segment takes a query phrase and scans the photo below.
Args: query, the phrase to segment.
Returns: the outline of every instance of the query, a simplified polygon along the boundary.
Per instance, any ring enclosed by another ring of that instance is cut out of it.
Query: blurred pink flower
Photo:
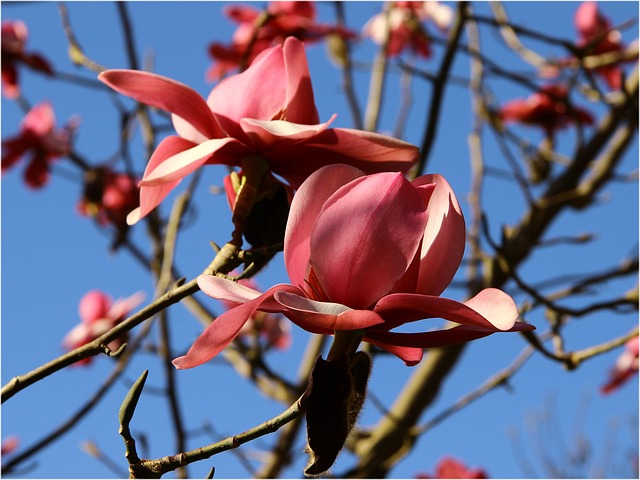
[[[575,26],[579,34],[578,47],[586,49],[585,55],[597,55],[612,52],[623,52],[626,48],[623,43],[620,31],[612,28],[611,24],[608,18],[601,14],[598,9],[597,2],[588,1],[582,3],[576,11],[574,19]],[[622,69],[620,64],[614,64],[595,69],[595,72],[600,75],[611,89],[618,90],[622,87]]]
[[[609,375],[609,379],[606,384],[601,387],[601,393],[606,394],[614,392],[638,373],[639,367],[639,337],[635,336],[625,344],[625,348],[622,354],[618,358]]]
[[[553,135],[555,131],[565,128],[572,123],[593,124],[593,118],[589,112],[576,106],[570,111],[567,106],[568,94],[567,87],[560,85],[551,84],[541,87],[539,91],[532,94],[527,99],[515,99],[504,104],[498,112],[503,121],[514,122],[541,127],[549,138]]]
[[[255,311],[238,333],[238,336],[250,336],[255,332],[265,339],[268,347],[272,346],[280,350],[285,350],[289,348],[292,340],[290,332],[291,328],[290,324],[285,318],[280,315],[258,311]],[[254,290],[261,291],[254,279],[240,279],[238,283]],[[238,303],[226,300],[221,301],[227,310],[231,310],[239,305]]]
[[[18,64],[24,64],[35,70],[41,71],[48,75],[52,75],[53,71],[47,60],[39,54],[26,52],[25,47],[28,37],[28,30],[25,23],[21,21],[3,20],[1,30],[1,66],[2,86],[3,94],[7,97],[12,99],[18,97],[20,93],[20,88],[18,83],[19,77],[17,68]]]
[[[282,46],[273,47],[261,53],[245,72],[227,78],[214,87],[206,101],[195,91],[183,84],[155,74],[129,70],[108,70],[99,75],[100,80],[119,92],[137,100],[170,112],[178,135],[165,138],[158,146],[150,159],[141,182],[140,207],[129,215],[128,222],[133,224],[153,210],[183,178],[204,164],[222,164],[232,166],[243,166],[243,162],[266,162],[273,173],[283,177],[294,190],[314,171],[329,163],[348,163],[369,173],[392,170],[407,171],[418,157],[418,147],[396,139],[375,133],[350,129],[328,128],[335,115],[325,123],[319,123],[304,47],[298,39],[288,37]]]
[[[426,479],[432,478],[437,479],[484,479],[489,478],[483,469],[470,469],[457,459],[450,457],[445,457],[437,464],[436,471],[433,475],[425,474],[419,474],[415,477]]]
[[[364,35],[370,37],[375,44],[382,45],[387,41],[387,54],[392,57],[401,54],[405,48],[409,48],[426,59],[432,55],[429,37],[422,23],[428,20],[435,24],[441,30],[445,30],[451,23],[453,16],[453,12],[449,6],[441,4],[436,1],[397,1],[392,4],[388,13],[382,12],[372,17],[365,25],[362,30]]]
[[[20,133],[16,136],[2,141],[2,170],[3,174],[25,156],[30,153],[30,159],[24,175],[25,180],[28,186],[34,188],[40,188],[48,182],[50,165],[54,160],[69,153],[72,135],[77,125],[77,120],[73,119],[62,129],[57,128],[53,108],[49,102],[44,102],[32,108],[23,119],[20,126]]]
[[[200,275],[198,285],[209,296],[242,304],[217,318],[195,342],[185,356],[175,359],[173,363],[178,368],[191,368],[210,360],[229,344],[256,311],[281,313],[302,328],[313,333],[329,335],[342,330],[362,334],[364,340],[397,355],[408,365],[415,365],[421,360],[424,348],[461,343],[502,331],[533,330],[532,326],[516,321],[519,313],[511,297],[497,289],[486,289],[467,302],[462,303],[439,296],[451,281],[461,261],[465,244],[465,223],[456,198],[448,183],[439,175],[425,175],[410,182],[400,173],[382,173],[366,176],[362,171],[347,165],[331,165],[318,170],[305,181],[293,199],[285,236],[284,259],[291,283],[276,285],[263,293],[220,277]],[[449,329],[417,333],[399,333],[390,331],[406,323],[437,316],[460,324]]]
[[[330,25],[316,23],[316,12],[314,2],[304,1],[277,1],[269,3],[266,9],[266,20],[262,16],[264,11],[252,5],[234,4],[225,6],[223,11],[231,20],[239,25],[233,35],[231,44],[227,45],[215,42],[210,45],[208,50],[215,63],[207,72],[206,77],[209,81],[219,80],[230,71],[235,70],[244,62],[246,66],[250,65],[259,53],[276,44],[283,44],[287,37],[294,37],[306,43],[318,41],[333,33],[338,34],[346,39],[354,38],[356,34]],[[260,26],[256,25],[261,22]]]
[[[114,302],[111,296],[98,290],[92,290],[83,296],[79,304],[79,314],[82,321],[68,333],[63,340],[63,347],[68,350],[73,350],[93,341],[117,325],[127,317],[130,311],[141,303],[144,298],[144,292],[139,292],[126,299],[119,299]],[[116,351],[126,340],[123,336],[112,341],[108,346],[111,350]],[[74,365],[87,365],[91,363],[92,356],[74,363]]]
[[[121,229],[127,227],[126,218],[129,212],[138,206],[139,190],[136,179],[128,173],[116,172],[105,166],[89,170],[85,175],[85,181],[83,197],[78,203],[77,208],[79,213],[84,216],[95,217],[101,225],[111,224]]]
[[[3,439],[1,445],[1,450],[0,455],[4,456],[10,454],[15,451],[18,447],[20,443],[19,438],[15,435],[10,435]]]

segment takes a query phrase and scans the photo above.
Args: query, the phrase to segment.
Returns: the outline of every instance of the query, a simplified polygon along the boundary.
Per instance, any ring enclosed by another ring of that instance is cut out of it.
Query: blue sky
[[[35,192],[24,187],[19,166],[2,177],[2,384],[62,354],[61,339],[78,321],[77,302],[90,289],[100,289],[122,298],[142,289],[152,298],[152,278],[123,251],[108,253],[109,238],[74,210],[81,191],[78,172],[60,162],[48,187]],[[530,460],[539,464],[545,440],[530,431],[533,424],[544,430],[546,417],[570,445],[579,433],[591,441],[595,463],[604,464],[613,425],[617,425],[614,459],[619,463],[628,449],[638,448],[638,379],[611,396],[603,397],[597,393],[619,351],[597,357],[571,372],[538,355],[511,381],[510,388],[495,391],[422,436],[410,456],[390,473],[394,477],[412,477],[419,472],[433,472],[439,459],[448,454],[460,458],[472,467],[482,467],[493,477],[527,477],[515,452],[514,432],[519,432]],[[164,382],[163,372],[154,355],[143,353],[127,369],[124,376],[83,421],[61,439],[21,466],[24,476],[62,478],[110,477],[114,473],[79,449],[84,440],[94,441],[104,453],[124,466],[122,439],[117,434],[117,411],[130,383],[145,369],[149,369],[148,387],[133,420],[133,435],[145,435],[152,459],[174,453],[167,399],[152,392]],[[128,4],[140,58],[153,58],[154,71],[184,82],[206,96],[212,87],[203,77],[210,64],[205,48],[212,40],[227,42],[235,26],[219,13],[224,2],[139,2]],[[618,263],[637,251],[638,213],[637,184],[615,183],[592,212],[564,214],[547,237],[596,232],[598,240],[581,248],[548,249],[523,265],[520,274],[533,282],[566,273],[595,272]],[[209,423],[220,437],[239,433],[281,412],[287,407],[265,399],[223,362],[215,362],[176,374],[190,431]],[[106,358],[97,358],[89,368],[69,368],[16,395],[2,406],[2,438],[15,433],[26,448],[64,421],[97,389],[114,365]],[[91,89],[21,71],[24,94],[32,104],[51,99],[60,125],[77,113],[81,120],[74,148],[90,162],[99,164],[118,152],[118,123],[111,96],[105,89]],[[443,174],[453,186],[465,214],[469,216],[469,155],[467,137],[473,121],[468,90],[452,84],[446,91],[440,130],[429,161],[429,172]],[[197,193],[195,219],[178,242],[177,265],[188,280],[199,274],[212,256],[209,240],[225,243],[231,230],[226,199],[210,193],[209,186],[220,185],[226,169],[208,166]],[[511,362],[526,345],[522,337],[505,333],[475,342],[466,351],[436,403],[422,419],[429,420]],[[114,69],[128,67],[115,5],[110,3],[72,2],[67,5],[75,33],[86,52],[99,63]],[[72,65],[66,56],[67,46],[55,2],[9,4],[2,2],[2,19],[24,19],[30,30],[28,49],[43,53],[58,70],[91,78],[91,74]],[[322,43],[307,49],[317,105],[322,122],[338,112],[334,126],[351,127],[351,118],[340,88],[339,71],[327,61]],[[524,26],[574,41],[573,16],[577,2],[513,2],[505,5],[513,20]],[[637,323],[637,318],[606,313],[578,320],[568,327],[567,349],[578,349],[625,334]],[[516,223],[524,206],[512,182],[490,178],[485,193],[493,235],[498,235],[501,224]],[[389,406],[412,371],[395,358],[384,358],[376,363],[369,387],[380,403]],[[431,87],[418,79],[413,84],[413,106],[404,139],[419,144]],[[228,452],[190,467],[190,476],[202,478],[213,465],[219,478],[248,476],[237,454]],[[202,328],[179,304],[169,310],[176,352],[186,349]],[[269,354],[273,368],[292,379],[310,334],[294,327],[294,342],[290,351]],[[399,74],[392,72],[388,78],[380,131],[392,131],[398,110]],[[486,29],[481,40],[495,60],[522,73],[532,73]],[[358,30],[380,7],[380,3],[356,2],[346,4],[348,26]],[[637,2],[608,2],[601,7],[616,25],[638,16]],[[2,139],[14,134],[23,114],[15,103],[2,98]],[[498,103],[529,93],[521,87],[499,79],[489,83]],[[264,288],[287,280],[280,254],[257,279]],[[488,165],[506,170],[505,160],[488,134],[484,152]],[[297,443],[300,454],[283,476],[299,477],[306,461],[302,437]],[[247,458],[257,458],[272,439],[267,436],[240,449]],[[620,173],[637,170],[637,138],[620,166]],[[353,48],[356,60],[369,61],[376,49],[365,39]],[[369,77],[365,68],[355,73],[360,103],[365,103]],[[636,280],[626,278],[597,293],[604,296],[632,288]],[[380,416],[374,402],[368,402],[360,424],[369,426]],[[459,54],[453,73],[468,78],[468,57]],[[559,137],[559,151],[570,155],[573,137],[570,132]],[[141,169],[145,159],[138,136],[133,141],[132,153]],[[436,56],[430,61],[420,60],[417,66],[432,71],[438,67],[440,48],[435,46]],[[149,246],[142,227],[132,231],[134,241],[143,249]],[[353,458],[346,452],[337,461],[335,473],[346,471]],[[317,5],[321,20],[330,21],[334,15],[329,3]],[[545,331],[543,312],[537,311],[526,319]],[[192,449],[217,439],[194,435],[188,446]],[[547,45],[531,42],[543,56],[562,53]],[[535,130],[513,129],[536,143],[541,139]],[[638,37],[637,24],[622,34],[627,43]],[[220,311],[219,303],[199,293],[198,297],[212,309]],[[450,287],[445,296],[460,298],[465,293]],[[488,13],[488,4],[477,4],[477,12]],[[167,213],[173,195],[163,207]]]

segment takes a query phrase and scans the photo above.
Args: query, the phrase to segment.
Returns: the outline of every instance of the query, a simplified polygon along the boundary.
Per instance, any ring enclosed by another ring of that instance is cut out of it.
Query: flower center
[[[310,299],[323,302],[328,302],[329,299],[324,290],[314,270],[313,266],[311,266],[309,271],[308,278],[304,280],[307,285],[305,292]]]

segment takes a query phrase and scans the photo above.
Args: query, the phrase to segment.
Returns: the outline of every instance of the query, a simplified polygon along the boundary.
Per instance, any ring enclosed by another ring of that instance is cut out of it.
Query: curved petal
[[[99,290],[92,290],[85,294],[80,301],[78,308],[79,315],[83,323],[89,324],[101,318],[106,317],[113,303],[113,300],[111,296]]]
[[[452,328],[427,332],[415,333],[379,332],[369,331],[367,336],[382,342],[396,346],[420,348],[434,348],[463,343],[485,337],[497,332],[463,325],[459,325]]]
[[[135,308],[143,302],[145,297],[145,292],[139,291],[131,296],[123,299],[119,299],[115,301],[109,310],[107,317],[113,319],[122,319],[126,316]]]
[[[514,302],[509,296],[497,289],[485,289],[465,304],[454,300],[435,296],[415,294],[394,294],[385,296],[375,306],[374,311],[385,319],[384,330],[389,330],[405,323],[428,318],[441,318],[455,322],[459,324],[473,326],[492,331],[505,331],[512,328],[518,316],[518,312]]]
[[[231,281],[223,279],[219,282],[213,279],[218,277],[200,276],[197,280],[210,292],[217,290],[236,299],[252,298],[224,313],[211,323],[197,339],[186,354],[173,360],[174,366],[179,369],[193,368],[206,362],[213,358],[231,343],[251,316],[258,310],[269,312],[279,312],[284,309],[273,299],[273,294],[280,290],[299,292],[297,288],[287,285],[277,285],[269,289],[260,295],[254,296],[256,292],[248,287],[237,288],[230,285]]]
[[[259,297],[264,297],[261,301],[260,310],[268,312],[279,312],[283,310],[281,304],[272,298],[274,293],[280,291],[298,294],[303,293],[301,290],[291,285],[283,284],[279,284],[272,287],[263,293],[245,285],[224,278],[211,275],[200,275],[197,279],[198,285],[204,293],[213,298],[223,301],[233,302],[237,304],[243,304],[254,300]],[[270,294],[265,297],[268,292]]]
[[[51,102],[45,101],[35,106],[26,114],[21,123],[21,129],[29,132],[39,137],[45,136],[55,128],[55,116]]]
[[[371,337],[368,335],[362,339],[366,342],[379,347],[395,355],[405,362],[406,366],[414,366],[422,360],[423,352],[422,348],[412,347],[407,347],[390,344],[384,342]]]
[[[71,331],[69,331],[62,341],[62,344],[65,349],[71,350],[79,347],[87,343],[92,340],[90,332],[91,332],[91,328],[88,324],[80,323],[74,327]]]
[[[227,137],[220,139],[211,139],[175,154],[161,162],[152,170],[147,169],[140,184],[145,186],[152,185],[160,185],[180,179],[191,173],[201,166],[206,163],[213,163],[212,159],[216,152],[231,144],[238,144],[239,142],[234,138]]]
[[[295,123],[312,125],[319,123],[319,118],[315,104],[313,91],[304,45],[302,42],[294,37],[290,36],[286,38],[283,48],[285,70],[286,70],[287,85],[285,105],[285,117],[287,121]]]
[[[421,240],[427,219],[426,208],[417,190],[399,173],[381,173],[356,179],[341,188],[328,199],[316,220],[311,236],[310,259],[320,284],[330,300],[357,309],[366,309],[389,291],[395,282],[404,274],[414,257]]]
[[[172,181],[160,184],[161,185],[140,185],[140,207],[132,211],[127,217],[127,224],[133,225],[143,218],[161,203],[164,199],[179,183],[180,179]],[[169,136],[161,141],[150,158],[145,171],[145,175],[152,171],[160,165],[167,159],[193,147],[194,143],[177,136]]]
[[[233,340],[258,307],[260,303],[259,298],[238,306],[226,312],[213,321],[196,340],[186,354],[173,360],[173,365],[179,369],[184,369],[196,367],[210,360],[227,347]]]
[[[240,120],[240,126],[250,139],[256,151],[263,152],[267,155],[270,148],[277,144],[279,148],[284,148],[285,145],[293,145],[298,142],[313,136],[324,130],[332,123],[336,116],[334,114],[329,121],[319,124],[300,124],[282,120],[266,120],[244,119]]]
[[[295,311],[297,319],[304,318],[305,321],[323,329],[336,330],[355,330],[364,329],[374,325],[383,323],[384,321],[380,316],[369,310],[354,310],[343,305],[329,302],[321,302],[308,299],[299,295],[282,291],[278,291],[274,295],[275,300],[290,311]]]
[[[512,328],[519,315],[517,307],[512,297],[500,290],[495,288],[488,288],[482,290],[474,297],[463,303],[467,306],[486,318],[497,328],[503,331],[506,331]]]
[[[310,255],[310,238],[313,225],[325,202],[339,188],[353,180],[364,175],[364,172],[350,166],[337,164],[324,167],[312,174],[301,186],[293,198],[287,223],[284,244],[284,261],[291,283],[298,286],[303,286],[307,272],[308,263]]]
[[[16,164],[25,154],[28,151],[32,148],[33,144],[30,140],[23,135],[21,135],[2,141],[2,160],[0,164],[0,169],[3,173]]]
[[[428,217],[420,253],[420,270],[415,293],[430,295],[440,295],[446,288],[453,278],[459,266],[463,256],[466,242],[466,230],[465,221],[460,207],[452,189],[446,180],[440,175],[425,175],[414,180],[413,184],[417,186],[435,184],[435,188],[429,195],[427,211]]]
[[[248,69],[241,73],[228,77],[220,82],[211,92],[207,100],[209,107],[219,119],[224,129],[231,135],[235,136],[238,129],[238,124],[242,118],[250,118],[262,120],[280,119],[285,106],[287,82],[283,77],[285,72],[282,46],[276,46],[264,51],[253,61]]]
[[[172,123],[176,132],[179,136],[196,144],[201,143],[207,140],[208,138],[197,130],[195,127],[185,120],[177,115],[171,114]]]
[[[261,292],[242,284],[220,277],[213,275],[198,275],[197,280],[199,288],[207,295],[215,299],[242,304],[252,300],[260,296]]]
[[[98,79],[121,94],[131,97],[140,102],[171,112],[190,124],[199,132],[208,138],[217,138],[223,136],[223,133],[205,100],[193,89],[177,81],[153,73],[131,70],[106,70],[98,75]]]
[[[269,162],[271,169],[290,183],[296,189],[310,174],[329,163],[341,163],[351,165],[369,174],[384,172],[407,172],[418,158],[418,148],[406,142],[380,134],[358,130],[335,128],[329,128],[318,132],[317,134],[301,140],[293,146],[290,142],[276,143],[272,144],[269,150],[262,153]]]

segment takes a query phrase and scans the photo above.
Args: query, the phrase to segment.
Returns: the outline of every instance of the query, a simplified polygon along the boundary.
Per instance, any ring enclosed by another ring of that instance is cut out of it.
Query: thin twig
[[[432,86],[431,99],[424,133],[420,149],[420,157],[416,166],[412,170],[414,178],[423,173],[426,169],[430,152],[437,133],[438,126],[440,122],[440,113],[444,97],[444,93],[449,75],[458,47],[466,21],[468,4],[461,1],[458,5],[456,18],[448,38],[448,45],[441,62],[436,79]]]

